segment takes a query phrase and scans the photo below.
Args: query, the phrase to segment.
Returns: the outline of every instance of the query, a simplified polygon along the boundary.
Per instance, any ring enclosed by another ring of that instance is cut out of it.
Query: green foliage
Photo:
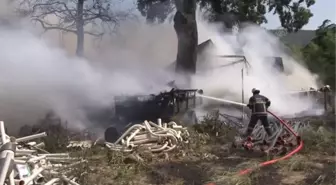
[[[197,0],[201,8],[209,13],[208,19],[211,21],[222,21],[229,29],[235,24],[241,22],[252,22],[258,24],[267,23],[266,14],[269,13],[277,14],[283,28],[290,32],[297,31],[307,24],[309,20],[313,15],[308,8],[314,4],[316,0],[301,0],[297,1],[291,0],[285,0],[281,1],[273,0],[260,0],[256,1],[246,0]],[[142,15],[146,17],[149,22],[163,22],[174,9],[173,0],[138,0],[137,3],[138,9]]]
[[[324,127],[320,126],[317,130],[309,129],[311,130],[305,130],[302,134],[304,142],[304,147],[302,152],[305,153],[310,153],[318,151],[322,151],[327,154],[331,155],[335,155],[335,143],[334,145],[335,139],[335,134],[329,130]]]
[[[174,9],[174,1],[172,0],[137,0],[137,8],[140,12],[142,16],[146,17],[146,19],[150,22],[158,22],[163,23],[161,22],[165,21],[168,16]]]
[[[302,50],[303,55],[309,69],[313,72],[319,74],[320,78],[324,83],[330,85],[334,90],[335,88],[335,49],[336,29],[335,25],[329,23],[331,22],[327,20],[323,22],[323,23],[316,32],[316,36],[311,42],[311,43],[304,48]]]
[[[302,51],[301,52],[302,48],[301,47],[293,45],[290,45],[286,44],[286,46],[290,48],[292,52],[294,60],[295,58],[297,62],[298,61],[301,62],[305,59],[304,58]]]

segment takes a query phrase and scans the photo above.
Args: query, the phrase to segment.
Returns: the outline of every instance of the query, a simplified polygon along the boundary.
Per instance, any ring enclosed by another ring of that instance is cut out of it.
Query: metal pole
[[[242,84],[242,102],[244,105],[244,66],[241,70]],[[242,106],[242,122],[244,119],[244,106]]]
[[[328,110],[327,101],[328,103],[327,97],[328,99],[327,94],[327,92],[325,88],[323,88],[323,92],[324,102],[324,107],[326,114]]]

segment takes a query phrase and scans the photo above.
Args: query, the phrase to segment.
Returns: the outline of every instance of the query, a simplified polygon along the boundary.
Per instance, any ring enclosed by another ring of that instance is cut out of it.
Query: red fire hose
[[[280,123],[288,129],[288,131],[292,133],[297,139],[298,147],[296,148],[292,151],[286,155],[282,157],[275,159],[263,162],[258,165],[259,168],[262,167],[270,165],[275,163],[279,161],[287,159],[294,155],[296,153],[300,151],[303,147],[303,142],[298,134],[298,133],[295,132],[289,124],[288,126],[288,124],[273,113],[269,111],[267,112],[270,114],[280,121]],[[239,175],[244,175],[249,173],[253,171],[256,168],[250,168],[243,170],[239,171]],[[210,183],[206,185],[214,185],[214,183]]]
[[[270,114],[280,121],[280,123],[284,125],[288,130],[290,132],[295,136],[296,136],[298,144],[298,147],[286,155],[282,157],[275,159],[267,161],[264,162],[259,164],[258,167],[263,167],[268,165],[273,164],[279,161],[287,159],[296,153],[300,151],[303,147],[303,142],[298,134],[293,130],[291,126],[290,126],[284,121],[271,112],[269,111],[267,112]],[[242,169],[239,173],[239,175],[244,175],[249,173],[253,171],[253,169],[251,168],[243,170]]]

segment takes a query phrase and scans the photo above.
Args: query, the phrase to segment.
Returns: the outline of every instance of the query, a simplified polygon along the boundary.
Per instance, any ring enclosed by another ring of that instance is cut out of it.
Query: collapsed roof
[[[202,56],[206,56],[207,52],[208,52],[215,47],[215,46],[211,39],[208,39],[197,46],[197,63],[202,60],[203,60]],[[174,71],[175,69],[176,63],[176,59],[175,61],[168,65],[167,68],[170,72],[170,70]]]
[[[210,53],[209,52],[216,47],[214,43],[213,43],[211,39],[209,39],[205,41],[198,45],[197,50],[197,64],[199,65],[201,61],[206,61],[206,57],[208,57]],[[273,66],[283,73],[284,69],[284,66],[282,58],[278,56],[268,56],[270,57],[265,57],[269,59],[267,60],[273,62]],[[174,62],[167,66],[167,70],[172,71],[174,71],[175,70],[176,60]],[[221,57],[224,57],[225,59],[225,55]],[[286,48],[284,44],[284,48]]]

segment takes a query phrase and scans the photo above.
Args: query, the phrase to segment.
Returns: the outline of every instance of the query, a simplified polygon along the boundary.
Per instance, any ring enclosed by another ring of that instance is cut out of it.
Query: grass
[[[336,175],[335,168],[335,136],[334,131],[322,124],[316,127],[305,130],[301,133],[304,144],[303,150],[289,159],[264,168],[257,168],[257,164],[268,159],[266,156],[262,157],[237,149],[231,149],[230,144],[236,134],[236,130],[226,127],[213,115],[205,118],[202,125],[196,125],[189,128],[190,136],[190,142],[179,147],[174,151],[170,152],[167,156],[163,154],[154,154],[138,151],[129,155],[123,153],[111,151],[103,147],[95,146],[92,148],[79,151],[72,151],[71,154],[85,159],[89,162],[79,167],[74,175],[80,177],[79,181],[81,185],[181,185],[203,185],[211,182],[220,185],[293,185],[329,185],[334,184]],[[238,175],[239,171],[247,168],[255,168],[257,169],[250,174],[242,176]],[[138,153],[144,161],[135,161],[133,156]]]

